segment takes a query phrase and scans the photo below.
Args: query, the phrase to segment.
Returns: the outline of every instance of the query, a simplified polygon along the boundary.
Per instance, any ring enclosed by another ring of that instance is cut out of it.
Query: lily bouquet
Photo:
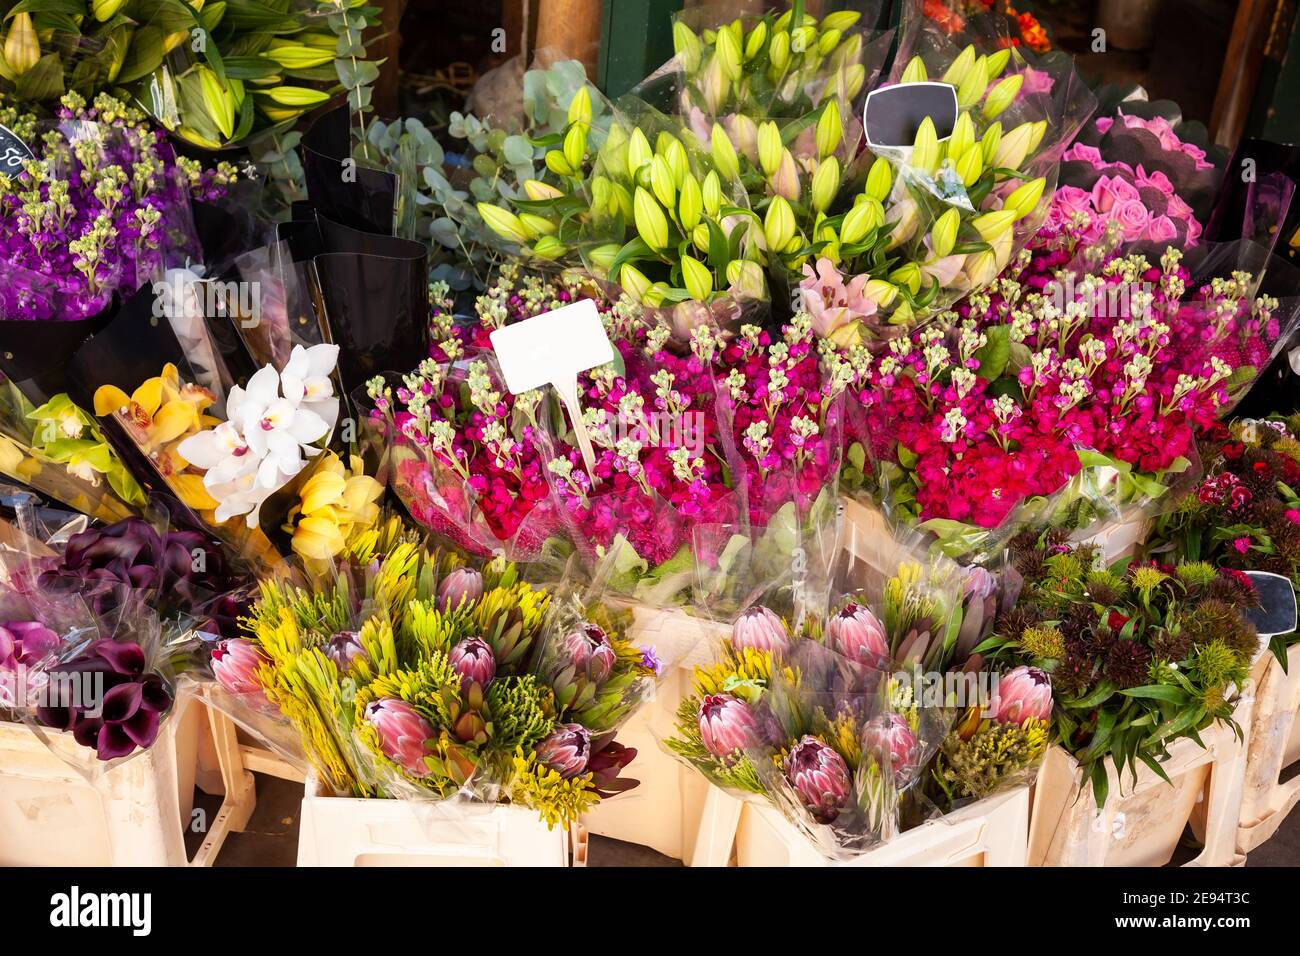
[[[1025,532],[1012,541],[1010,557],[1025,581],[1018,604],[999,620],[994,635],[979,649],[997,658],[1046,673],[1053,694],[1052,737],[1079,761],[1101,807],[1108,792],[1107,758],[1121,775],[1126,767],[1135,774],[1139,761],[1164,778],[1160,765],[1171,743],[1182,737],[1198,738],[1198,733],[1218,721],[1233,725],[1233,711],[1260,648],[1259,638],[1244,612],[1257,602],[1249,580],[1239,573],[1198,561],[1173,565],[1144,564],[1108,569],[1099,566],[1092,547],[1069,548],[1059,532]],[[1029,673],[1036,687],[1042,685],[1039,673]]]
[[[620,625],[600,609],[564,599],[548,619],[553,594],[523,582],[515,566],[499,559],[476,571],[452,555],[425,551],[406,533],[389,529],[365,537],[340,560],[336,582],[311,592],[279,582],[267,582],[247,621],[249,636],[218,645],[213,666],[217,681],[238,694],[279,711],[296,729],[309,762],[329,788],[359,796],[444,800],[456,798],[509,802],[534,808],[552,825],[572,821],[600,798],[634,785],[618,775],[636,753],[614,742],[614,731],[647,689],[654,671],[643,651],[622,638]]]

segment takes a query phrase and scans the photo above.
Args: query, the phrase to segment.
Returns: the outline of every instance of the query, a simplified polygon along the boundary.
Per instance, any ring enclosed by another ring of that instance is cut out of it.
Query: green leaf
[[[15,91],[20,99],[32,101],[52,100],[61,97],[65,91],[63,80],[64,70],[60,56],[56,53],[50,53],[43,56],[32,68],[15,79]]]
[[[1185,704],[1188,700],[1188,696],[1184,691],[1169,685],[1157,684],[1128,688],[1119,692],[1128,697],[1159,700],[1177,704]]]
[[[975,357],[980,363],[977,373],[979,377],[991,382],[1000,377],[1007,367],[1011,355],[1010,326],[1001,325],[992,327],[984,331],[988,342],[976,352]]]

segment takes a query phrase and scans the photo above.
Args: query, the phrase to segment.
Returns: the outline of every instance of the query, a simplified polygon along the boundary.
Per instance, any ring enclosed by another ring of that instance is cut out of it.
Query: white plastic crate
[[[1165,866],[1171,859],[1187,824],[1194,823],[1205,847],[1187,866],[1228,866],[1243,862],[1235,850],[1237,822],[1240,814],[1246,749],[1228,726],[1219,723],[1201,734],[1205,749],[1189,738],[1180,739],[1169,746],[1170,758],[1161,764],[1173,785],[1140,763],[1135,784],[1127,767],[1121,781],[1108,759],[1109,791],[1105,806],[1098,813],[1090,784],[1083,782],[1080,766],[1066,751],[1054,745],[1048,751],[1035,784],[1030,820],[1029,866]],[[1236,718],[1249,727],[1251,701],[1244,697]]]
[[[1021,786],[968,805],[901,834],[879,848],[842,862],[827,860],[799,830],[763,798],[740,800],[717,788],[711,789],[691,866],[724,866],[732,862],[741,867],[835,866],[858,867],[936,866],[947,867],[1022,866],[1026,865],[1029,804],[1029,787]]]
[[[197,697],[183,693],[151,748],[90,782],[35,735],[31,728],[19,723],[0,723],[0,866],[160,866],[211,865],[227,833],[244,828],[256,802],[252,777],[239,764],[226,739],[233,740],[233,729],[221,715],[210,714]],[[205,840],[192,862],[187,859],[183,834],[191,826],[195,782],[206,791],[227,795],[217,816],[208,822]],[[212,752],[221,760],[215,775],[200,772],[200,743],[206,735],[216,742]],[[85,752],[67,732],[44,731],[60,754]]]
[[[1278,783],[1283,770],[1300,759],[1300,721],[1296,718],[1300,707],[1300,645],[1294,645],[1288,651],[1288,666],[1285,672],[1271,653],[1265,654],[1257,666],[1257,690],[1248,746],[1240,821],[1237,836],[1237,850],[1244,855],[1268,840],[1300,801],[1300,777],[1294,777],[1285,783]]]
[[[300,820],[298,866],[401,867],[527,866],[538,867],[586,866],[587,840],[584,827],[549,829],[534,810],[504,805],[448,804],[417,810],[410,802],[399,799],[364,799],[330,796],[311,773],[307,779]]]

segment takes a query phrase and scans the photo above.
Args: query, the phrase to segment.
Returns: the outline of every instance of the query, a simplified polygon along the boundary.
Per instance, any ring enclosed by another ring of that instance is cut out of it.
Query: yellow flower
[[[378,501],[383,493],[383,486],[364,473],[364,464],[359,457],[352,456],[348,468],[336,454],[328,453],[317,470],[303,485],[298,504],[290,511],[285,529],[293,533],[292,548],[303,558],[320,561],[330,560],[339,554],[347,545],[352,536],[373,529],[380,515]]]

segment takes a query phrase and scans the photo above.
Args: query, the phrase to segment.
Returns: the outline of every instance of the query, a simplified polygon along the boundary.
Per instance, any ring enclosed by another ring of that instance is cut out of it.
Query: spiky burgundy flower
[[[567,723],[561,725],[537,745],[536,752],[539,761],[568,779],[584,772],[587,768],[591,753],[591,734],[585,727],[576,723]]]

